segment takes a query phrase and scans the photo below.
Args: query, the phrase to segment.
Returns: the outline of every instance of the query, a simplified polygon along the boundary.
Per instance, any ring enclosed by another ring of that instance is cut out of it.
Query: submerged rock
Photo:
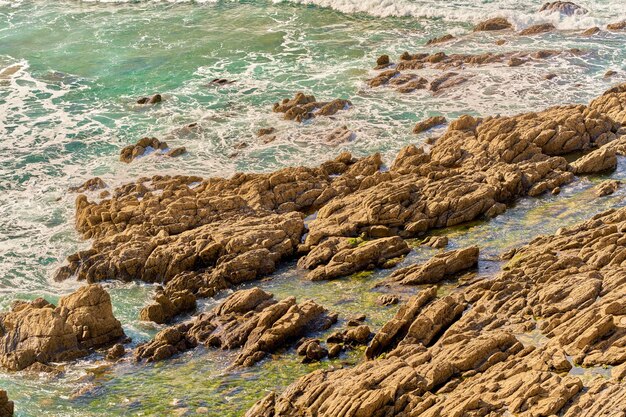
[[[155,138],[150,138],[146,137],[139,140],[136,144],[127,146],[120,151],[120,161],[128,163],[139,157],[143,156],[147,153],[153,153],[170,157],[174,157],[179,156],[185,153],[186,149],[182,147],[170,149],[166,142],[162,142]]]
[[[319,116],[329,116],[333,115],[339,111],[352,107],[352,103],[348,100],[340,99],[336,99],[329,102],[318,102],[313,95],[306,95],[301,92],[297,92],[293,99],[284,99],[282,102],[274,104],[273,111],[279,113],[283,113],[286,120],[294,120],[298,122]]]
[[[57,307],[40,298],[32,302],[15,302],[9,312],[0,315],[0,365],[9,370],[22,370],[38,362],[42,364],[71,360],[87,355],[91,350],[112,344],[125,336],[120,323],[113,315],[110,297],[100,285],[88,285],[67,296],[61,298]]]
[[[550,23],[539,24],[533,25],[519,32],[519,36],[529,36],[544,33],[551,32],[557,29],[554,25]]]
[[[298,304],[293,296],[277,302],[271,294],[258,288],[236,291],[208,313],[202,313],[190,322],[166,328],[157,334],[152,341],[139,346],[134,353],[137,360],[157,361],[165,359],[201,344],[211,347],[225,349],[241,349],[234,365],[250,366],[277,350],[291,345],[305,334],[326,329],[336,322],[337,316],[330,313],[324,308],[310,299]]]
[[[552,2],[544,3],[539,12],[547,11],[545,12],[557,12],[567,16],[571,16],[577,14],[584,14],[588,13],[588,10],[572,2],[566,1],[556,1]]]
[[[457,38],[450,34],[446,34],[438,38],[433,38],[427,41],[426,45],[428,46],[430,45],[439,44],[451,41]]]
[[[94,177],[84,182],[82,185],[68,188],[70,192],[74,192],[83,193],[89,191],[94,191],[102,189],[107,188],[107,184],[99,177]]]
[[[159,94],[155,94],[149,97],[142,97],[137,100],[137,104],[156,104],[161,102],[163,97]]]

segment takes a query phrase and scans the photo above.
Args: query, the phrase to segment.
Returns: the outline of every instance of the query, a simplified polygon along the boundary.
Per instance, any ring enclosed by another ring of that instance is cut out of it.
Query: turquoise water
[[[0,309],[5,310],[13,299],[45,296],[52,300],[78,286],[78,282],[52,283],[51,275],[67,255],[90,244],[80,240],[73,228],[74,195],[67,190],[96,175],[113,187],[138,176],[169,173],[228,176],[237,171],[269,171],[289,165],[314,165],[346,149],[359,156],[382,151],[388,164],[400,147],[426,139],[410,133],[414,122],[437,113],[452,118],[464,113],[483,115],[537,110],[556,104],[588,101],[613,84],[626,80],[626,34],[604,33],[590,38],[578,36],[579,30],[626,18],[621,0],[578,2],[590,9],[589,15],[570,18],[536,14],[540,1],[401,0],[393,1],[321,0],[289,2],[255,1],[106,3],[67,1],[0,1],[0,261]],[[226,371],[222,352],[193,352],[180,359],[153,368],[128,364],[102,369],[97,357],[67,368],[61,379],[34,378],[20,374],[0,375],[0,384],[17,403],[17,416],[177,415],[184,408],[188,414],[237,416],[268,389],[284,386],[316,366],[340,366],[342,361],[355,361],[357,354],[324,365],[301,365],[291,353],[246,371]],[[579,57],[563,56],[512,69],[502,64],[464,69],[472,81],[436,96],[424,91],[406,95],[366,86],[377,56],[386,53],[395,58],[403,52],[432,51],[422,46],[427,39],[452,32],[459,40],[437,48],[448,53],[580,48],[587,52]],[[590,206],[593,177],[566,188],[560,196],[521,201],[515,208],[490,223],[478,223],[450,231],[453,247],[479,242],[484,248],[485,269],[501,250],[585,218],[602,209],[623,204],[623,191]],[[264,285],[278,296],[311,297],[346,316],[366,309],[375,328],[394,313],[394,309],[376,308],[372,284],[387,273],[315,285],[303,283],[289,265]],[[351,110],[298,125],[271,112],[272,104],[299,91],[313,93],[318,99],[347,98],[355,104]],[[149,338],[157,329],[137,320],[138,311],[152,295],[149,285],[111,283],[115,312],[136,343]],[[143,136],[156,136],[174,146],[186,146],[188,155],[173,159],[146,157],[128,165],[118,162],[119,149]],[[532,39],[508,34],[470,34],[473,23],[495,15],[506,15],[518,28],[549,20],[561,30]],[[339,147],[329,147],[319,137],[344,124],[357,133],[354,141]],[[278,140],[265,145],[254,136],[259,127],[277,127]],[[137,106],[136,98],[159,92],[165,101],[154,107]],[[237,80],[224,88],[207,85],[214,78]],[[419,248],[406,262],[424,259],[433,252]],[[623,163],[613,178],[626,178]],[[608,69],[619,71],[611,80],[603,77]],[[503,47],[494,46],[499,37],[508,41]],[[231,157],[240,142],[249,144]],[[550,72],[558,75],[550,82],[543,77]],[[184,129],[190,122],[199,124],[196,129]]]

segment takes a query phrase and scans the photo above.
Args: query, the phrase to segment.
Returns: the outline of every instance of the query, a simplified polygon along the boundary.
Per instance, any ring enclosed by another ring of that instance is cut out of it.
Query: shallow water
[[[228,176],[237,171],[269,171],[292,165],[314,165],[347,149],[358,156],[380,151],[388,164],[403,145],[422,142],[428,134],[415,137],[410,131],[415,122],[435,113],[451,118],[467,112],[478,115],[511,114],[566,103],[584,103],[626,77],[624,35],[611,32],[585,39],[573,31],[626,18],[622,0],[578,2],[591,10],[588,15],[563,19],[536,13],[541,1],[354,0],[174,2],[99,2],[0,0],[0,213],[0,309],[6,309],[13,299],[45,296],[52,301],[80,285],[75,282],[53,283],[50,276],[67,255],[89,244],[80,240],[73,228],[74,195],[66,190],[96,175],[113,187],[141,175],[181,172],[192,174]],[[302,365],[291,351],[248,370],[226,370],[229,353],[195,351],[175,360],[155,366],[122,365],[94,372],[94,358],[66,368],[66,375],[56,381],[19,374],[0,375],[0,384],[17,403],[17,416],[175,415],[184,409],[193,414],[237,416],[270,389],[281,387],[315,368],[357,361],[359,352],[319,365]],[[449,53],[579,48],[587,52],[579,57],[563,56],[516,68],[498,65],[464,69],[473,80],[437,96],[424,92],[406,95],[365,87],[376,57],[385,52],[395,57],[404,51],[431,51],[422,46],[427,39],[447,33],[458,35],[460,39],[436,49]],[[561,195],[522,200],[497,219],[435,232],[448,234],[452,248],[479,243],[482,253],[478,274],[488,274],[498,269],[497,255],[506,249],[587,218],[607,208],[624,205],[624,191],[596,200],[589,189],[602,177],[592,177],[563,188]],[[376,328],[395,313],[395,307],[381,308],[374,303],[380,292],[371,288],[389,272],[381,271],[326,283],[304,283],[292,265],[285,265],[271,280],[258,284],[279,296],[311,297],[345,317],[366,311],[369,324]],[[318,99],[349,98],[355,105],[350,111],[299,125],[271,113],[271,104],[300,90],[315,94]],[[136,344],[156,333],[153,326],[137,321],[138,311],[152,295],[148,285],[110,283],[115,312]],[[128,165],[118,162],[119,149],[143,136],[155,136],[188,149],[188,155],[170,160],[147,157]],[[495,15],[505,15],[519,28],[548,20],[564,31],[527,39],[510,34],[470,34],[473,23]],[[356,141],[332,149],[320,141],[319,135],[343,124],[356,132]],[[253,134],[259,127],[275,126],[279,132],[277,141],[263,145]],[[156,107],[134,105],[137,97],[160,92],[166,100]],[[425,260],[435,251],[417,246],[403,264]],[[236,79],[234,84],[219,88],[206,86],[211,78]],[[622,161],[611,178],[626,179],[626,163]],[[609,68],[619,72],[612,80],[603,78]],[[241,141],[250,145],[229,158]],[[503,47],[493,45],[497,37],[508,40]],[[550,72],[558,76],[549,82],[543,77]],[[182,129],[190,123],[199,123],[196,129]],[[455,287],[450,283],[442,286],[442,293]],[[209,299],[206,308],[218,302]]]

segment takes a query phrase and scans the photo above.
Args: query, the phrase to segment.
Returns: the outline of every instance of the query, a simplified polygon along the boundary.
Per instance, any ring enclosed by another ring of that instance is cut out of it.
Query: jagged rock
[[[160,103],[162,100],[162,96],[159,94],[155,94],[149,97],[142,97],[137,100],[137,104],[153,104]]]
[[[389,260],[403,256],[410,252],[410,248],[404,240],[396,235],[392,237],[377,239],[359,244],[339,250],[325,265],[318,266],[309,273],[306,278],[312,281],[327,280],[349,275],[367,269],[371,269],[382,266]]]
[[[140,319],[146,321],[152,321],[159,324],[167,323],[173,318],[181,314],[196,310],[196,296],[190,291],[186,289],[179,291],[170,291],[166,294],[163,288],[158,288],[157,294],[154,298],[154,302],[143,308],[140,313]]]
[[[445,236],[430,236],[423,241],[420,243],[423,245],[429,246],[433,248],[443,248],[447,246],[448,244],[448,238]]]
[[[480,23],[474,27],[474,32],[481,31],[495,31],[509,29],[513,27],[510,22],[504,18],[499,17],[497,18],[493,18]]]
[[[474,246],[463,249],[446,252],[436,255],[424,264],[417,264],[394,271],[390,276],[386,278],[385,283],[398,283],[404,285],[413,285],[432,284],[437,283],[457,273],[473,267],[478,263],[479,248]]]
[[[257,136],[259,137],[273,134],[277,130],[273,127],[268,127],[270,128],[260,128],[257,132]]]
[[[605,114],[617,123],[624,125],[626,124],[626,83],[615,86],[608,90],[601,96],[595,99],[591,102],[589,107],[601,113]]]
[[[553,31],[556,29],[554,25],[550,23],[542,23],[544,24],[539,24],[533,25],[519,32],[520,37],[521,36],[529,36]]]
[[[413,133],[420,133],[430,129],[436,126],[441,125],[447,123],[446,117],[440,116],[434,116],[427,119],[417,123],[413,129]]]
[[[314,96],[298,92],[293,99],[284,99],[281,103],[274,103],[273,112],[284,113],[286,120],[295,120],[299,122],[308,119],[319,116],[328,116],[333,115],[339,111],[344,110],[352,106],[352,103],[348,100],[340,99],[336,99],[329,102],[320,102],[316,101]]]
[[[622,21],[610,24],[607,25],[607,29],[610,30],[616,31],[618,30],[622,30],[626,29],[626,20],[625,20],[623,21]]]
[[[212,79],[209,83],[208,86],[219,86],[228,85],[232,84],[236,82],[236,80],[230,80],[222,78],[214,78],[216,79]]]
[[[449,34],[447,34],[437,38],[433,38],[427,41],[426,46],[431,45],[443,43],[456,39],[453,35]]]
[[[7,392],[3,390],[0,390],[0,417],[13,417],[14,413],[14,405],[13,401],[10,401],[8,397]]]
[[[303,363],[318,362],[329,355],[329,351],[321,345],[319,339],[305,339],[298,345],[297,350],[297,354],[300,356],[304,356]]]
[[[159,361],[190,349],[200,344],[225,349],[242,349],[235,362],[236,365],[250,366],[262,359],[267,354],[289,345],[308,333],[328,328],[337,321],[337,317],[310,299],[298,304],[293,296],[277,302],[271,294],[257,288],[247,290],[240,290],[227,297],[220,305],[209,312],[201,314],[190,322],[169,327],[158,333],[152,341],[137,347],[135,354],[136,360]]]
[[[434,92],[439,92],[446,89],[456,86],[465,82],[469,79],[465,76],[454,72],[449,72],[431,81],[429,89]]]
[[[120,159],[122,162],[129,163],[139,157],[143,156],[147,153],[153,153],[157,155],[162,155],[170,157],[176,157],[185,153],[186,149],[182,147],[170,149],[166,142],[162,142],[155,138],[146,137],[139,140],[136,144],[127,146],[120,151]]]
[[[361,325],[349,327],[347,329],[335,332],[328,337],[327,340],[328,343],[342,344],[344,346],[353,346],[366,345],[368,342],[372,333],[369,326],[361,324]]]
[[[618,190],[621,185],[621,181],[617,180],[606,180],[601,183],[596,187],[595,192],[598,197],[601,197],[613,194]]]
[[[377,63],[377,68],[384,68],[390,65],[390,59],[388,55],[381,55],[378,59],[377,57],[376,65]]]
[[[40,298],[32,302],[17,302],[13,304],[11,311],[0,315],[0,365],[9,370],[22,370],[38,362],[44,364],[75,359],[87,355],[90,350],[111,344],[125,336],[119,321],[113,316],[110,296],[100,285],[88,285],[67,296],[61,298],[57,307]]]
[[[563,15],[570,16],[577,14],[584,14],[588,13],[588,10],[572,2],[566,1],[555,1],[546,3],[541,7],[540,12],[546,11],[549,12],[558,12]]]
[[[601,147],[578,159],[571,164],[572,170],[575,174],[589,174],[603,172],[613,170],[617,167],[617,159],[615,150],[608,147]]]
[[[94,177],[84,182],[82,185],[68,188],[70,192],[74,192],[83,193],[87,191],[94,191],[108,187],[107,184],[99,177]]]
[[[609,78],[617,74],[617,72],[613,70],[611,70],[607,71],[604,75],[604,78]]]

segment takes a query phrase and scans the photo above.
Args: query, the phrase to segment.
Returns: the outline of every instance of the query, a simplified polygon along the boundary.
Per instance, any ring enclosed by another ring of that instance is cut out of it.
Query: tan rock
[[[444,124],[447,122],[446,118],[442,116],[433,116],[425,120],[418,122],[413,129],[413,133],[420,133],[430,129],[436,126]]]
[[[474,31],[495,31],[500,30],[511,29],[512,27],[511,23],[504,18],[498,17],[500,18],[493,18],[480,23],[474,27]]]
[[[595,188],[595,192],[598,197],[601,197],[613,194],[618,190],[621,185],[621,181],[617,180],[606,180],[601,183]]]
[[[553,31],[556,29],[554,25],[550,23],[545,23],[543,24],[539,24],[533,25],[519,32],[520,37],[521,36],[530,36],[534,35]]]

